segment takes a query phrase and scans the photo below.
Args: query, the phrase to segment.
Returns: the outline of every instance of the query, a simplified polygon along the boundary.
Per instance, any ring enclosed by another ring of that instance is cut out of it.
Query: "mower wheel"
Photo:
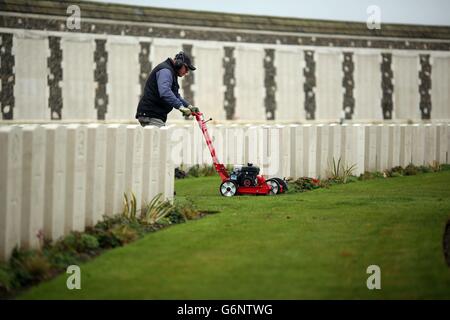
[[[288,190],[288,186],[286,181],[280,178],[272,178],[275,179],[282,187],[282,191],[279,193],[284,193]]]
[[[220,186],[219,190],[222,196],[230,197],[235,195],[237,192],[237,190],[238,188],[236,183],[232,181],[228,180],[226,181],[224,181]]]
[[[270,187],[271,187],[271,189],[269,193],[269,195],[275,195],[281,192],[280,188],[280,184],[279,183],[275,178],[271,178],[271,179],[266,180],[266,184]]]

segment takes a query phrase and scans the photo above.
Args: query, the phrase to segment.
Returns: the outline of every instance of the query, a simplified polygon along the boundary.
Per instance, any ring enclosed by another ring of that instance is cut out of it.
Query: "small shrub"
[[[99,242],[100,247],[106,249],[113,248],[121,246],[122,243],[121,243],[120,239],[117,238],[114,233],[113,234],[110,230],[104,231],[106,230],[99,230],[97,234],[97,238]]]
[[[55,247],[60,250],[69,252],[80,253],[89,253],[99,248],[99,242],[95,236],[90,234],[77,232],[72,232],[66,236],[55,244]]]
[[[329,168],[328,180],[335,183],[347,183],[349,178],[349,177],[353,175],[353,171],[357,168],[355,164],[351,165],[345,165],[341,162],[341,158],[338,159],[337,164],[336,162],[334,158],[333,158],[331,163],[328,164]]]
[[[346,183],[350,183],[358,181],[358,177],[353,175],[351,175],[347,177],[346,182]]]
[[[187,171],[187,176],[194,177],[199,177],[200,173],[199,172],[200,166],[197,164],[189,168],[188,173]]]
[[[182,213],[180,208],[177,205],[167,216],[171,224],[183,223],[187,220],[183,213]]]
[[[418,173],[418,168],[412,164],[407,165],[404,171],[404,175],[408,176],[415,175]]]
[[[138,238],[138,234],[135,230],[130,227],[126,225],[122,225],[120,226],[116,226],[113,230],[112,228],[111,232],[114,236],[120,243],[122,245],[129,243],[137,239]]]
[[[365,173],[360,174],[359,178],[358,179],[363,181],[365,180],[369,180],[374,178],[372,173],[367,171],[363,172]]]
[[[441,165],[438,161],[434,160],[433,159],[432,163],[430,163],[429,167],[432,172],[437,172],[441,171]]]
[[[0,298],[7,295],[6,294],[6,293],[12,290],[14,286],[14,276],[12,271],[5,265],[1,265],[0,268]]]
[[[134,220],[136,219],[137,207],[136,198],[133,192],[131,192],[130,199],[128,199],[128,197],[126,193],[124,193],[123,206],[122,216],[127,219],[130,220]]]
[[[43,253],[47,258],[49,262],[56,270],[61,271],[65,270],[68,265],[80,264],[80,260],[75,252],[71,251],[65,251],[55,246],[47,248],[43,250]]]
[[[176,169],[175,167],[175,172],[174,174],[176,179],[182,179],[186,178],[187,175],[186,172],[181,169],[177,167]]]
[[[103,220],[98,222],[93,229],[98,230],[102,230],[106,231],[118,224],[122,224],[128,222],[124,218],[124,217],[120,215],[110,216],[105,216],[107,215],[103,216]]]
[[[385,174],[381,172],[377,171],[372,174],[373,178],[386,178]]]
[[[173,209],[173,205],[169,201],[165,201],[161,200],[162,194],[160,193],[152,199],[152,201],[147,205],[142,217],[141,218],[142,222],[150,224],[157,223],[161,219],[168,215]]]
[[[175,211],[177,211],[183,216],[185,220],[192,220],[197,218],[200,217],[201,213],[196,209],[193,203],[190,199],[187,199],[187,201],[182,203],[178,203],[175,207]]]
[[[28,272],[31,277],[31,281],[34,283],[39,281],[44,280],[50,277],[51,269],[51,265],[45,256],[44,256],[39,252],[37,252],[30,257],[30,258],[23,261],[23,266]]]
[[[405,168],[404,170],[401,166],[396,166],[389,170],[386,170],[386,173],[388,177],[396,177],[403,176],[405,172]]]
[[[81,234],[80,240],[80,244],[81,244],[80,248],[82,251],[83,252],[95,250],[99,248],[99,243],[96,237],[93,236],[88,234]]]
[[[397,172],[392,172],[390,176],[391,177],[399,177],[403,176],[401,173]]]
[[[432,169],[428,166],[426,166],[422,165],[417,168],[417,169],[419,173],[428,173],[432,172]]]
[[[380,178],[385,178],[387,175],[384,173],[376,171],[375,172],[371,172],[365,171],[362,175],[361,173],[358,179],[361,180],[368,180]]]
[[[41,252],[30,250],[19,250],[17,248],[13,250],[12,255],[9,262],[9,266],[13,273],[13,281],[12,285],[15,287],[26,286],[41,281],[50,277],[51,273],[51,265],[45,256]]]
[[[320,180],[312,178],[306,177],[302,177],[295,180],[291,183],[293,187],[288,189],[292,189],[296,192],[302,192],[309,191],[315,189],[322,187],[321,186]]]
[[[205,164],[200,168],[199,173],[200,175],[205,177],[210,176],[214,176],[216,174],[215,167],[211,165],[207,165]]]

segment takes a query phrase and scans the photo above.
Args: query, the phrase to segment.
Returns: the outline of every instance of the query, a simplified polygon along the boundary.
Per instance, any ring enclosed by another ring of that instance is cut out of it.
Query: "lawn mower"
[[[248,162],[247,165],[234,165],[231,173],[228,172],[224,165],[218,161],[212,142],[207,130],[206,123],[212,119],[204,121],[203,113],[199,112],[193,112],[192,114],[196,119],[204,136],[207,145],[211,154],[214,166],[222,181],[219,190],[222,196],[230,197],[236,195],[252,194],[255,195],[274,195],[283,193],[288,189],[286,181],[280,178],[265,179],[264,175],[259,175],[260,168]]]

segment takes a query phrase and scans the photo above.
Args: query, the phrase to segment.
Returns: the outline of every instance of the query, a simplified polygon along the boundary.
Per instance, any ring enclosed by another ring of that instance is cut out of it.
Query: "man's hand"
[[[189,108],[183,106],[179,108],[180,112],[184,115],[182,116],[190,116],[192,112],[191,111]]]
[[[189,108],[191,112],[195,113],[200,112],[199,108],[195,107],[191,105],[189,105],[188,108]]]

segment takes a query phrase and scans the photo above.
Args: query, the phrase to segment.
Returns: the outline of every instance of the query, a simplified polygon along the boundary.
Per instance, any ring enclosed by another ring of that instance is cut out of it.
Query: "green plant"
[[[321,187],[321,183],[320,180],[312,178],[306,177],[302,177],[297,179],[290,183],[291,185],[292,186],[288,189],[293,191],[294,192],[303,192],[319,188]]]
[[[403,176],[405,172],[405,170],[400,166],[396,166],[390,169],[385,171],[387,177],[396,177]]]
[[[418,168],[411,163],[407,166],[406,166],[404,171],[404,175],[408,176],[415,175],[418,173]]]
[[[214,176],[216,173],[215,168],[211,165],[207,165],[205,164],[200,167],[199,172],[200,176]]]
[[[441,165],[438,161],[434,160],[430,163],[429,168],[430,168],[432,172],[437,172],[441,171]]]
[[[357,168],[355,164],[351,165],[345,165],[341,162],[341,158],[338,159],[337,164],[336,162],[334,157],[333,156],[332,162],[329,163],[329,175],[328,179],[337,182],[347,183],[349,177],[353,175],[353,171]]]
[[[171,224],[183,223],[187,221],[187,219],[184,214],[183,214],[179,204],[176,204],[174,208],[167,216]]]
[[[43,253],[47,258],[50,264],[57,270],[62,271],[66,269],[68,265],[79,264],[80,260],[76,252],[72,251],[66,251],[58,247],[54,246],[49,246],[48,248],[44,248]]]
[[[121,245],[132,242],[138,238],[138,233],[134,229],[127,225],[120,225],[111,230],[111,232],[115,237],[115,238],[119,240]]]
[[[385,178],[385,177],[384,173],[377,171],[376,171],[372,174],[373,178]]]
[[[14,279],[13,272],[5,265],[1,265],[0,268],[0,298],[8,292],[12,290],[13,289],[13,285]]]
[[[95,236],[90,234],[83,233],[77,232],[72,232],[66,236],[55,244],[56,248],[61,250],[70,252],[70,251],[78,253],[87,253],[91,251],[95,250],[99,248],[99,242]]]
[[[417,168],[417,169],[419,173],[427,173],[432,172],[432,170],[429,166],[421,165]]]
[[[185,202],[178,203],[173,210],[178,212],[183,216],[185,220],[192,220],[197,218],[201,215],[199,211],[196,209],[194,204],[192,200],[188,198]]]
[[[99,229],[97,232],[96,236],[99,242],[100,247],[105,249],[110,248],[114,248],[120,246],[121,246],[121,242],[113,232],[109,230],[103,230]]]
[[[9,263],[9,267],[13,272],[13,281],[9,284],[15,287],[26,286],[49,278],[51,273],[51,265],[46,257],[40,251],[16,249],[13,250]]]
[[[189,168],[189,170],[187,172],[187,176],[192,177],[199,177],[200,174],[199,173],[200,166],[197,164]]]
[[[360,180],[369,180],[374,178],[372,173],[368,171],[363,172],[365,173],[360,174],[359,179]]]
[[[131,195],[129,200],[128,197],[126,193],[124,193],[123,206],[122,216],[126,218],[131,220],[135,220],[136,218],[137,206],[136,202],[136,198],[133,192],[131,192]]]
[[[165,201],[161,200],[163,194],[159,193],[158,195],[154,197],[151,201],[146,207],[144,214],[141,218],[144,223],[153,224],[157,223],[161,219],[168,215],[173,209],[173,205],[169,201]]]

